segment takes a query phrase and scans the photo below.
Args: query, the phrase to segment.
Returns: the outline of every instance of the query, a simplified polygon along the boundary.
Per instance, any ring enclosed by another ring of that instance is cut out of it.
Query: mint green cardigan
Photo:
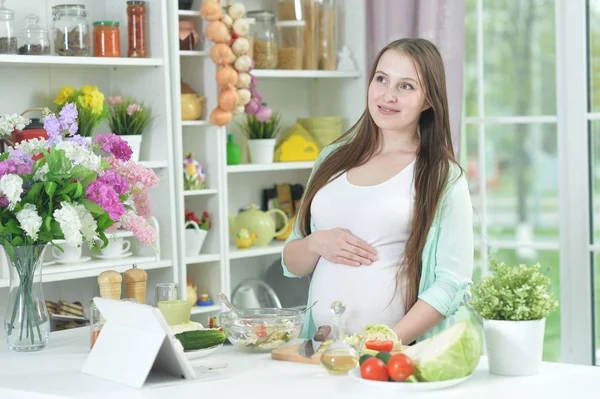
[[[418,298],[429,304],[446,317],[443,321],[417,339],[419,341],[426,339],[445,329],[455,321],[454,316],[458,309],[470,297],[468,289],[472,282],[474,258],[473,237],[473,209],[466,179],[464,175],[457,179],[460,170],[453,166],[448,185],[429,231],[422,255],[422,272],[419,289]],[[336,143],[324,148],[319,155],[311,172],[310,179],[326,157],[342,144]],[[310,309],[307,313],[301,338],[312,337],[316,332]],[[302,238],[299,226],[300,221],[298,218],[294,224],[292,233],[285,243]],[[285,264],[282,250],[282,264],[284,275],[291,278],[298,277],[290,272]],[[317,230],[311,217],[311,232]],[[308,303],[312,303],[310,289]]]

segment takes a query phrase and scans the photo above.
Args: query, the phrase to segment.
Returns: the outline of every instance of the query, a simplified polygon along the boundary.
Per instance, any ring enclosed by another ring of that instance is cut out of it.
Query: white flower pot
[[[519,321],[484,320],[484,330],[488,360],[489,373],[497,375],[508,376],[526,376],[538,374],[542,361],[545,326],[545,319],[539,320]]]
[[[141,148],[142,136],[140,135],[123,135],[121,136],[120,136],[123,140],[127,142],[132,150],[132,153],[131,160],[136,162],[139,161],[140,150]]]
[[[204,242],[207,235],[207,231],[199,228],[198,224],[193,221],[188,221],[185,226],[187,228],[184,230],[185,240],[186,256],[195,256],[199,254],[202,248]],[[193,229],[188,229],[187,226],[193,226]]]
[[[273,163],[274,151],[275,151],[276,139],[257,139],[255,140],[248,140],[248,147],[250,152],[251,162],[254,164],[269,164]]]

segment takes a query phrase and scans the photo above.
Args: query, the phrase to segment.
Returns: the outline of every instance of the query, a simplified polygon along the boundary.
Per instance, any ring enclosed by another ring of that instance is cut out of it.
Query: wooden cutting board
[[[294,344],[280,347],[273,350],[271,354],[272,359],[276,360],[294,362],[298,363],[313,364],[320,364],[320,353],[316,353],[310,358],[306,358],[300,355],[299,351],[302,344]]]

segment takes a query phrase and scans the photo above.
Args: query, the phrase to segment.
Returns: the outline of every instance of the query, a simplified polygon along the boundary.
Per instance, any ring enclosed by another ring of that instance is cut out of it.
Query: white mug
[[[108,242],[107,246],[100,250],[102,255],[108,257],[119,257],[125,254],[129,250],[131,243],[123,238],[111,238]]]
[[[75,261],[81,259],[82,255],[82,246],[73,246],[65,244],[57,244],[63,249],[62,253],[57,247],[52,247],[52,254],[55,259],[59,261]]]

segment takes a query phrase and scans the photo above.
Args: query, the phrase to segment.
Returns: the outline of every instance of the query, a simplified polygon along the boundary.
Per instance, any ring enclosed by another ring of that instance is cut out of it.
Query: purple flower
[[[43,120],[44,128],[48,134],[49,138],[49,145],[56,144],[62,140],[62,135],[60,127],[60,123],[55,114],[51,114],[43,118],[45,119]]]
[[[70,136],[74,136],[76,135],[78,130],[78,126],[77,122],[73,122],[69,127],[68,132]]]
[[[9,205],[9,201],[5,194],[0,197],[0,206],[5,208],[6,207]]]
[[[23,153],[21,150],[12,148],[10,150],[9,159],[20,161],[21,163],[33,165],[34,161],[31,157]]]
[[[94,142],[97,144],[101,145],[102,150],[113,155],[118,159],[125,162],[131,158],[132,151],[127,142],[122,139],[114,133],[108,134],[101,134],[97,135]]]
[[[7,174],[32,174],[32,163],[28,164],[29,163],[24,163],[19,160],[9,158],[1,162],[0,163],[0,177],[1,177]]]
[[[130,186],[126,179],[123,178],[120,174],[113,170],[108,170],[103,173],[97,180],[113,188],[117,194],[122,195],[126,193],[130,190]]]
[[[73,135],[75,136],[66,139],[65,141],[70,141],[75,142],[81,146],[87,148],[88,146],[88,141],[83,137],[79,135]]]
[[[61,110],[59,114],[59,119],[60,125],[62,129],[60,130],[67,130],[71,133],[71,125],[77,121],[78,113],[76,107],[74,103],[67,103]],[[70,134],[72,135],[75,133]]]
[[[121,217],[125,212],[124,206],[121,202],[117,193],[111,186],[101,181],[97,180],[88,185],[86,192],[88,200],[96,203],[109,214],[110,218],[115,222],[119,221]]]

